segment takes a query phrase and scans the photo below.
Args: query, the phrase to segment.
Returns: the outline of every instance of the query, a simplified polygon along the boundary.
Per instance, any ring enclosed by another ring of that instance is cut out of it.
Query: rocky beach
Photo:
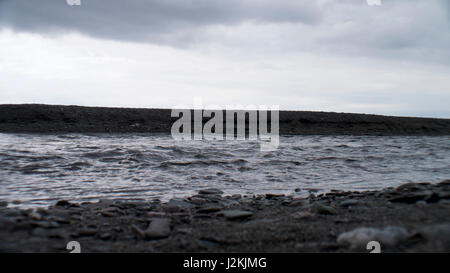
[[[79,242],[82,252],[203,252],[208,253],[241,252],[368,252],[367,243],[371,241],[379,242],[382,252],[450,252],[450,180],[438,183],[412,183],[376,190],[357,191],[333,190],[325,192],[302,184],[295,191],[302,195],[273,193],[261,194],[226,194],[218,188],[203,188],[190,197],[172,199],[166,202],[156,199],[128,201],[112,198],[102,199],[98,202],[63,200],[56,201],[48,207],[22,208],[19,201],[0,201],[0,252],[69,252],[66,245],[72,241]],[[13,135],[6,143],[15,147],[5,146],[5,180],[10,179],[10,174],[19,175],[16,179],[31,179],[48,181],[67,177],[57,187],[62,188],[73,183],[72,178],[90,174],[89,179],[73,186],[79,190],[96,179],[105,180],[101,187],[108,185],[111,172],[130,170],[132,176],[139,169],[159,170],[165,176],[174,173],[188,172],[198,165],[196,172],[210,169],[216,178],[228,171],[233,183],[243,178],[245,173],[252,170],[248,152],[241,154],[224,154],[223,161],[216,161],[222,150],[213,150],[211,159],[204,153],[206,148],[179,147],[161,138],[156,146],[127,147],[132,143],[146,143],[149,139],[142,137],[117,147],[100,137],[84,138],[80,135],[56,135],[67,133],[159,133],[167,135],[175,118],[170,117],[169,109],[137,109],[44,105],[0,105],[0,133],[54,134],[54,138],[33,138],[25,150],[27,138]],[[411,139],[407,144],[398,139],[384,139],[386,146],[373,140],[350,139],[354,146],[345,145],[345,140],[323,139],[319,137],[305,147],[311,140],[291,140],[292,150],[285,147],[282,164],[273,170],[274,174],[292,174],[296,167],[322,161],[321,167],[335,169],[333,177],[342,175],[343,168],[349,168],[349,174],[357,174],[361,168],[366,175],[385,172],[391,163],[385,160],[396,155],[397,160],[415,156],[417,161],[404,161],[416,166],[423,165],[420,170],[440,173],[446,180],[445,165],[445,146],[436,146],[439,140]],[[298,112],[280,111],[280,135],[409,136],[450,136],[450,119],[394,117],[374,115],[316,112]],[[258,170],[277,161],[263,161],[272,156],[282,159],[277,155],[267,155],[261,159],[256,158],[253,167]],[[371,156],[372,165],[359,165],[358,155],[364,162],[368,153],[380,155],[383,151],[388,153],[381,158]],[[37,190],[36,194],[48,194],[34,187],[21,189],[21,184],[10,180],[11,190]],[[125,192],[142,181],[135,178],[121,186]],[[304,162],[289,158],[289,152],[306,158]],[[34,153],[48,151],[49,146],[54,148],[53,155]],[[426,166],[421,163],[427,158],[434,158]],[[154,184],[144,184],[140,188],[151,189]],[[213,177],[206,172],[204,180],[209,181]],[[268,179],[275,182],[273,174],[268,173]],[[310,155],[319,155],[325,153],[316,160]],[[303,179],[307,167],[298,178]],[[47,175],[60,171],[50,179]],[[330,156],[333,151],[342,157]],[[75,167],[64,161],[74,161]],[[227,168],[214,170],[214,166]],[[90,149],[100,150],[93,154]],[[73,153],[72,160],[67,150]],[[400,166],[391,166],[400,171]],[[193,181],[199,178],[188,176]]]
[[[7,133],[170,133],[172,124],[178,119],[171,116],[171,109],[117,108],[31,104],[20,104],[8,105],[0,105],[0,132]],[[374,135],[389,136],[393,135],[406,136],[422,135],[433,136],[450,135],[450,119],[423,118],[411,117],[399,117],[363,114],[324,112],[292,111],[279,111],[279,133],[283,135]],[[208,120],[204,118],[203,123]]]
[[[31,209],[25,210],[11,207],[5,202],[0,203],[0,252],[70,252],[65,247],[70,240],[80,242],[82,252],[261,252],[370,252],[366,248],[368,241],[380,242],[381,252],[450,252],[450,180],[435,184],[422,183],[408,183],[395,188],[388,188],[378,191],[335,191],[316,195],[313,189],[297,189],[310,192],[308,198],[297,198],[285,195],[269,194],[253,196],[239,195],[224,196],[219,189],[206,189],[191,197],[180,199],[173,199],[168,202],[130,202],[107,200],[91,203],[73,203],[63,199],[46,209]]]

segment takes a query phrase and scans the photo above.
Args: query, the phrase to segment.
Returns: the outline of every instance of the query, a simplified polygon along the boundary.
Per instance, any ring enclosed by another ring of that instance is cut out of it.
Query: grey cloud
[[[246,54],[265,54],[291,52],[329,53],[333,55],[362,56],[390,59],[399,59],[450,64],[450,0],[382,0],[382,5],[378,7],[368,6],[365,0],[177,0],[81,0],[82,6],[68,6],[65,0],[0,0],[0,26],[19,31],[47,34],[67,33],[73,31],[97,38],[156,43],[179,47],[211,45],[217,48],[236,48]]]
[[[81,0],[81,6],[68,6],[65,0],[42,0],[38,1],[20,0],[0,0],[0,26],[5,26],[18,31],[23,31],[45,33],[53,33],[75,31],[96,37],[112,39],[171,43],[169,36],[177,37],[184,33],[191,34],[203,26],[236,24],[246,21],[255,21],[264,23],[297,22],[308,24],[316,24],[320,19],[320,10],[314,1],[310,1],[232,0],[215,1],[211,0],[106,0]]]
[[[221,33],[214,29],[205,34],[201,41],[212,41],[217,44],[234,45],[237,40],[240,48],[246,47],[249,52],[268,53],[272,51],[292,53],[293,51],[315,53],[321,55],[332,55],[375,58],[380,59],[401,60],[450,64],[450,21],[446,19],[446,10],[450,5],[448,0],[433,0],[429,1],[413,0],[383,0],[381,6],[373,7],[366,4],[365,0],[350,0],[334,1],[330,0],[321,6],[322,20],[317,24],[313,25],[295,24],[281,24],[268,26],[260,25],[252,26],[245,30],[246,34],[240,33],[238,28]]]

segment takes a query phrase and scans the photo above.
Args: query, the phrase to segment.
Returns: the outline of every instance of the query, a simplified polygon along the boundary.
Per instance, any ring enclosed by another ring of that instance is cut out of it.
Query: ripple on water
[[[151,199],[158,198],[162,200],[189,195],[202,188],[209,187],[219,188],[227,194],[292,193],[297,189],[309,187],[320,191],[337,190],[374,190],[411,181],[437,182],[450,178],[450,137],[397,137],[301,136],[280,137],[280,148],[271,152],[261,152],[258,143],[249,141],[189,141],[180,143],[165,135],[135,135],[127,134],[105,135],[91,135],[75,134],[54,136],[48,135],[0,134],[0,198],[8,200],[22,200],[21,206],[46,206],[59,199],[69,199],[77,201],[90,201],[107,198],[140,199]],[[298,193],[307,195],[307,190]]]

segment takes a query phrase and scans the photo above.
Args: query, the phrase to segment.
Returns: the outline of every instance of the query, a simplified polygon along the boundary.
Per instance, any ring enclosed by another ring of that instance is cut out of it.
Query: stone
[[[440,195],[434,192],[432,192],[432,193],[425,197],[424,201],[428,203],[435,203],[439,202],[440,198]]]
[[[234,200],[237,200],[242,198],[241,194],[233,194],[230,198]]]
[[[32,212],[28,214],[28,217],[33,220],[41,220],[42,218],[42,217],[39,213],[35,212]]]
[[[108,240],[112,238],[112,234],[108,232],[103,232],[105,233],[101,233],[99,236],[100,239],[103,240]]]
[[[106,217],[113,217],[117,215],[118,214],[126,214],[122,212],[124,211],[114,207],[111,207],[103,209],[100,212],[100,214]]]
[[[373,241],[378,241],[383,248],[383,245],[388,246],[394,246],[408,238],[409,234],[407,230],[401,227],[395,226],[387,226],[382,229],[369,227],[362,227],[340,234],[337,239],[338,244],[343,245],[349,246],[354,249],[360,248],[361,249],[366,248],[368,242]]]
[[[171,222],[169,218],[154,218],[147,229],[144,233],[145,234],[145,238],[149,239],[166,238],[169,236],[171,231],[170,226],[170,222]]]
[[[137,237],[143,239],[141,238],[145,238],[145,232],[141,229],[135,225],[131,225],[130,230],[131,228],[131,230]]]
[[[114,205],[115,201],[114,203],[114,200],[108,199],[101,199],[97,202],[103,206],[110,206]]]
[[[337,214],[337,212],[335,208],[318,203],[317,203],[313,205],[314,212],[315,210],[318,214],[327,215],[333,215]]]
[[[438,185],[446,186],[450,186],[450,180],[445,180],[443,181],[438,183]]]
[[[60,200],[54,205],[57,206],[66,207],[71,205],[71,203],[67,200]]]
[[[217,212],[221,210],[221,207],[217,207],[211,206],[213,207],[204,207],[197,210],[197,213],[210,213]]]
[[[442,200],[443,199],[450,199],[450,193],[449,191],[446,191],[442,192],[437,193],[439,194],[439,198]]]
[[[148,212],[146,212],[147,217],[148,216],[155,217],[164,217],[168,215],[164,212],[150,211]]]
[[[253,215],[253,212],[249,211],[239,210],[225,210],[221,212],[223,213],[223,215],[226,219],[231,220],[242,219],[250,217]]]
[[[302,206],[306,206],[310,204],[308,199],[301,199],[297,200],[293,200],[292,202],[290,202],[289,206],[293,207]]]
[[[181,199],[171,199],[166,205],[169,207],[187,208],[189,208],[193,206],[193,205]]]
[[[389,200],[390,202],[395,203],[400,203],[413,204],[417,202],[418,201],[424,200],[425,198],[426,197],[432,193],[428,191],[421,191],[423,192],[418,192],[405,194],[398,197],[395,197]]]
[[[198,194],[196,195],[191,196],[193,197],[188,198],[191,202],[195,199],[201,199],[206,202],[211,203],[211,202],[216,203],[217,203],[223,200],[222,196],[217,194]]]
[[[57,228],[61,226],[57,223],[53,221],[33,221],[29,223],[31,224],[30,225],[35,227],[50,228]]]
[[[266,200],[267,199],[273,199],[283,197],[286,195],[282,194],[269,194],[271,193],[265,195]]]
[[[115,216],[115,214],[104,210],[103,210],[99,212],[101,213],[100,214],[103,216],[107,217],[111,217]]]
[[[205,189],[199,190],[199,192],[198,193],[202,195],[207,195],[212,194],[219,195],[223,194],[223,191],[220,190],[215,188],[211,188],[209,189]]]
[[[54,216],[50,217],[49,216],[49,220],[56,222],[60,224],[69,224],[71,222],[70,219],[71,218],[65,218]],[[79,217],[81,217],[80,215]]]
[[[8,206],[8,202],[3,200],[1,200],[0,203],[0,207],[7,207]]]
[[[313,213],[305,211],[300,211],[302,212],[296,212],[291,215],[293,218],[300,219],[309,219],[314,218],[315,215]]]
[[[416,183],[407,183],[402,185],[401,185],[396,188],[396,191],[418,191],[424,188],[420,185]]]
[[[208,201],[203,198],[189,197],[188,200],[189,198],[189,202],[195,205],[203,205],[208,202]]]
[[[358,200],[354,199],[347,199],[349,200],[342,201],[340,204],[341,207],[348,207],[357,206],[360,202]]]

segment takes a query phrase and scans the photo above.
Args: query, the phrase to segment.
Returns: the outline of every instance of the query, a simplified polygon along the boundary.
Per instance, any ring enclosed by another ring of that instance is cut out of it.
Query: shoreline
[[[375,240],[380,242],[382,252],[450,252],[450,179],[436,184],[422,183],[410,183],[377,191],[352,192],[338,191],[301,198],[283,195],[269,194],[254,196],[223,196],[221,191],[216,189],[202,190],[197,194],[184,199],[173,199],[166,203],[137,201],[131,202],[105,200],[95,203],[85,203],[77,204],[62,200],[47,209],[25,210],[5,207],[5,203],[0,204],[0,252],[68,252],[65,245],[70,241],[79,241],[83,252],[215,252],[366,252],[366,241]]]
[[[70,106],[34,104],[2,104],[0,108],[0,133],[170,133],[172,124],[179,118],[170,118],[171,109],[121,108]],[[386,136],[435,136],[450,135],[450,119],[425,118],[413,117],[398,117],[377,115],[325,112],[293,111],[279,111],[279,134],[284,135],[363,135]],[[203,118],[204,123],[208,120]]]

